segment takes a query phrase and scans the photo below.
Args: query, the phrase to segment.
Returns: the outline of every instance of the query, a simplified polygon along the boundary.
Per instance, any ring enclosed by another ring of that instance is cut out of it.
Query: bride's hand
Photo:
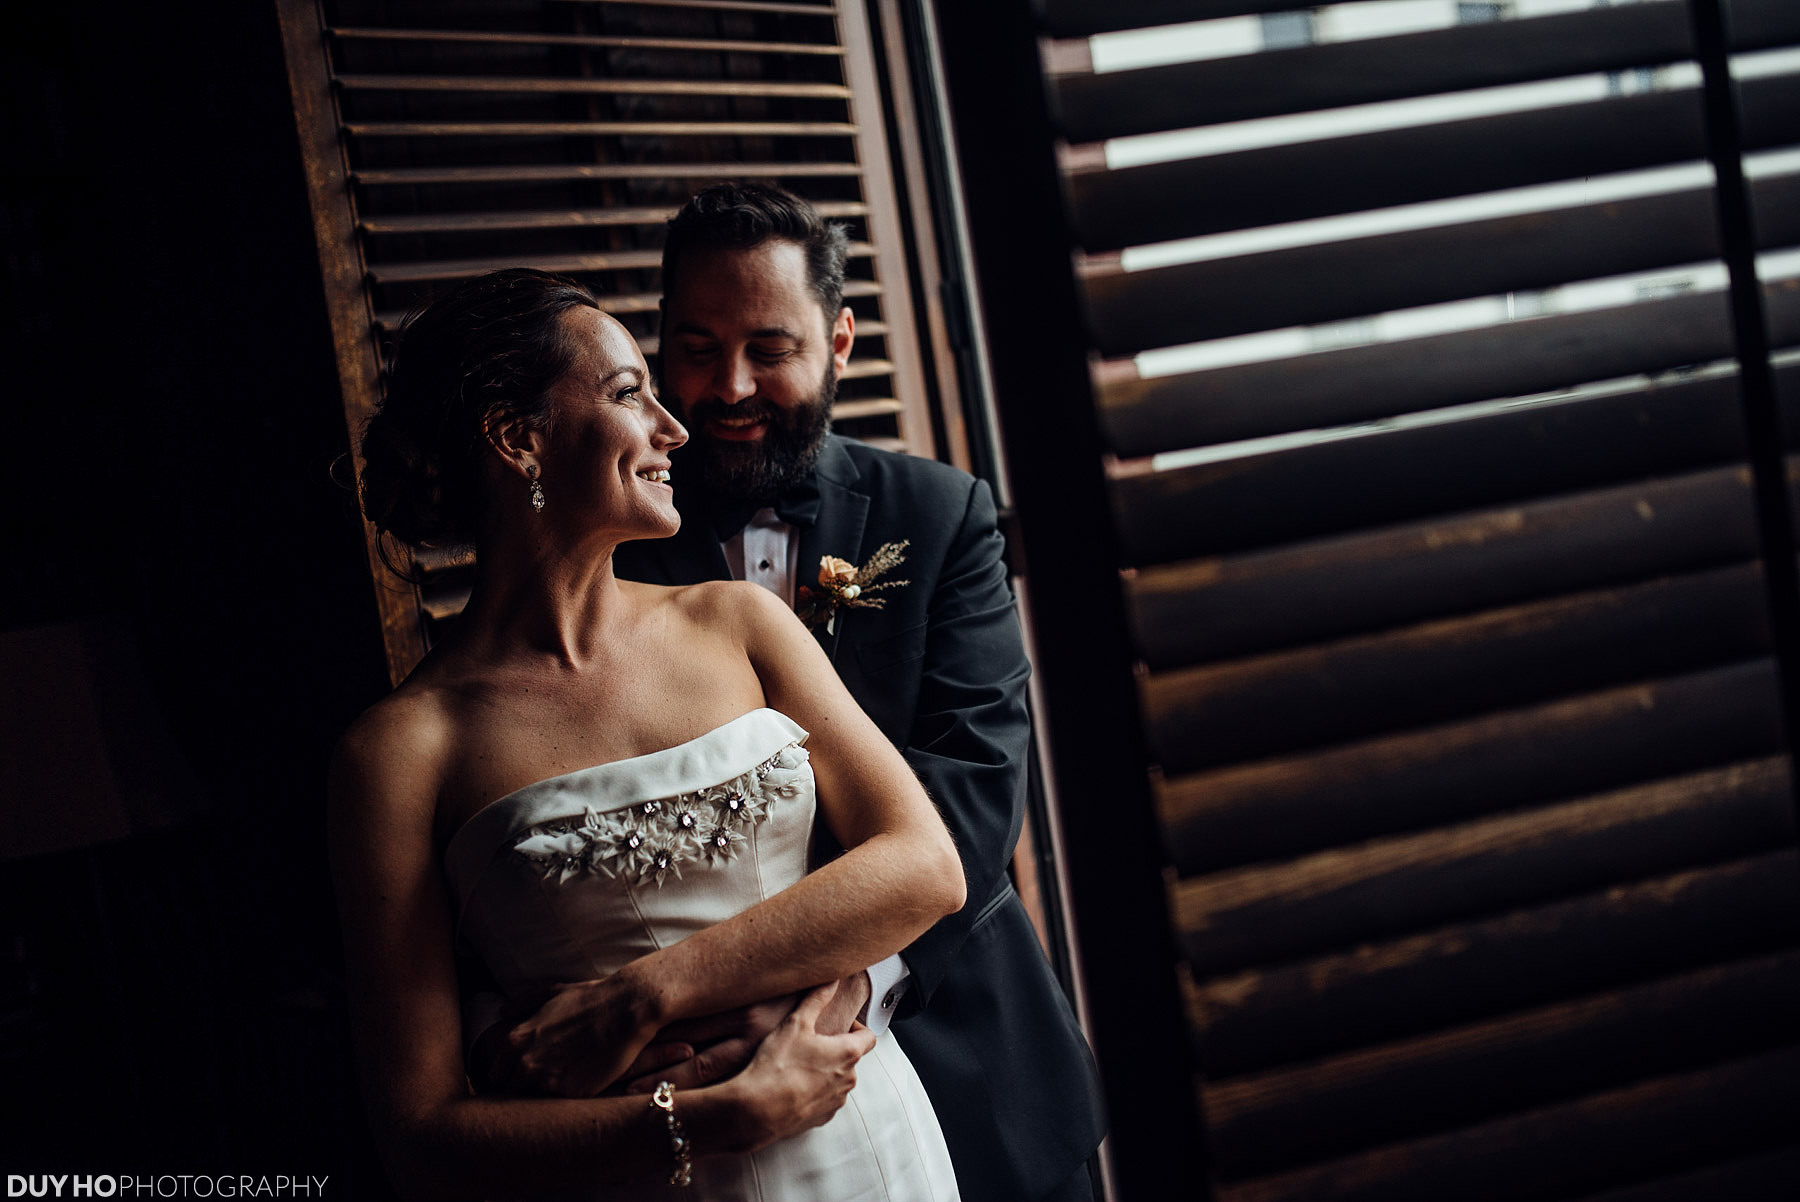
[[[718,1089],[735,1091],[752,1128],[748,1133],[748,1151],[824,1124],[842,1107],[856,1081],[855,1064],[875,1045],[876,1037],[858,1023],[846,1034],[820,1035],[817,1029],[819,1020],[839,990],[836,982],[812,990],[766,1039],[742,1073]]]
[[[487,1074],[506,1092],[543,1094],[564,1097],[594,1097],[619,1078],[656,1033],[651,997],[623,971],[605,979],[567,985],[551,996],[534,1014],[505,1033]]]

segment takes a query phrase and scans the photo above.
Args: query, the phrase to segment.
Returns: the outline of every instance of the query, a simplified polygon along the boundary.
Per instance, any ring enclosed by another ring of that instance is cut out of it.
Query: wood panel
[[[1291,0],[1116,0],[1044,0],[1041,8],[1045,32],[1058,36],[1073,36],[1258,13],[1291,11]]]
[[[1143,380],[1130,363],[1105,364],[1097,374],[1101,412],[1111,449],[1123,457],[1302,430],[1343,425],[1501,397],[1524,396],[1642,373],[1657,373],[1727,359],[1732,353],[1728,298],[1720,291],[1645,300],[1628,306],[1523,318],[1497,325]],[[1800,287],[1772,280],[1762,290],[1773,345],[1800,345]]]
[[[1064,132],[1071,141],[1088,141],[1518,83],[1687,61],[1693,56],[1692,29],[1680,4],[1654,3],[1572,12],[1521,20],[1466,25],[1399,36],[1323,44],[1101,74],[1080,70],[1050,77]],[[1779,0],[1737,0],[1729,27],[1732,49],[1742,52],[1800,42],[1800,14]]]
[[[1174,859],[1192,873],[1328,848],[1400,831],[1424,829],[1535,802],[1580,794],[1779,751],[1785,738],[1773,665],[1768,660],[1753,660],[1680,676],[1614,688],[1341,745],[1172,777],[1159,783],[1158,803]],[[1194,940],[1188,956],[1210,962],[1224,959],[1208,940]]]
[[[1098,267],[1084,279],[1090,326],[1100,353],[1114,357],[1152,348],[1510,292],[1541,290],[1567,283],[1713,260],[1720,253],[1710,189],[1677,192],[1339,241],[1140,271]],[[1760,246],[1784,246],[1800,237],[1800,175],[1756,180],[1751,191],[1771,220],[1758,230]],[[1218,296],[1234,297],[1232,305],[1217,305]]]
[[[1253,963],[1278,962],[1535,904],[1620,882],[1791,845],[1796,835],[1788,768],[1783,757],[1767,757],[1552,805],[1512,810],[1468,822],[1436,824],[1428,830],[1338,846],[1306,856],[1184,879],[1171,890],[1172,909],[1182,937],[1203,951],[1190,962],[1197,973],[1231,970]]]
[[[538,94],[548,95],[621,94],[687,96],[796,97],[833,99],[849,99],[851,89],[839,84],[780,83],[728,80],[657,80],[653,79],[561,78],[340,74],[334,77],[339,88],[349,91],[407,91]]]
[[[1073,73],[1051,78],[1065,135],[1073,141],[1089,141],[1383,101],[1672,62],[1692,57],[1692,36],[1685,12],[1676,4],[1643,4],[1505,22],[1500,28],[1470,25],[1400,36],[1302,47],[1103,74]]]
[[[1571,1098],[1621,1081],[1685,1071],[1783,1044],[1792,1038],[1792,1015],[1800,1009],[1800,951],[1788,951],[1750,961],[1714,966],[1621,990],[1595,994],[1288,1068],[1211,1084],[1203,1092],[1203,1106],[1218,1135],[1216,1169],[1223,1178],[1239,1178],[1493,1119],[1501,1115]]]
[[[1335,950],[1319,956],[1220,975],[1188,986],[1188,1011],[1207,1079],[1216,1080],[1303,1061],[1664,976],[1692,967],[1755,957],[1800,945],[1800,855],[1790,846],[1784,850],[1618,884],[1565,899]]]
[[[357,138],[471,138],[636,137],[850,137],[858,131],[856,125],[846,122],[714,121],[428,121],[346,122],[345,132]]]
[[[1292,0],[1043,0],[1044,31],[1056,37],[1072,37],[1161,25],[1251,15],[1294,11]],[[1800,41],[1799,18],[1784,0],[1732,0],[1729,6],[1736,45]]]
[[[1698,573],[1579,593],[1259,656],[1155,673],[1143,679],[1140,696],[1153,754],[1165,773],[1177,773],[1334,743],[1590,689],[1768,654],[1770,645],[1761,565],[1753,562]]]
[[[880,99],[885,92],[875,64],[878,56],[865,4],[848,2],[840,7],[839,30],[845,47],[844,78],[851,86],[850,113],[857,126],[858,159],[864,165],[867,195],[881,197],[881,203],[871,205],[866,221],[874,251],[872,269],[875,280],[886,285],[881,306],[882,317],[895,327],[907,330],[911,336],[885,341],[886,354],[894,362],[894,383],[888,394],[900,402],[899,408],[882,411],[896,416],[898,431],[921,454],[938,454],[940,449],[928,400],[925,358],[921,343],[929,323],[920,324],[913,305],[908,261],[930,245],[932,237],[928,209],[918,208],[910,211],[911,223],[922,235],[913,241],[903,231],[902,193],[894,178],[892,160]],[[905,70],[889,67],[891,77],[903,76]],[[954,389],[945,386],[943,396],[954,398]],[[862,341],[863,354],[872,347]]]
[[[562,3],[654,7],[674,9],[715,10],[723,12],[796,15],[826,18],[834,16],[833,6],[829,2],[806,3],[785,3],[778,0],[558,0]]]
[[[1575,1196],[1610,1183],[1684,1171],[1716,1160],[1784,1145],[1800,1115],[1800,1050],[1787,1048],[1692,1072],[1661,1077],[1444,1134],[1385,1146],[1358,1155],[1221,1188],[1214,1196],[1221,1202],[1436,1202],[1446,1198],[1477,1202],[1525,1197],[1548,1199]]]
[[[700,184],[741,177],[774,179],[816,177],[852,177],[860,174],[860,167],[853,163],[815,162],[733,162],[725,163],[671,162],[663,163],[560,163],[507,166],[466,166],[370,168],[352,170],[351,178],[363,185],[413,186],[423,184],[464,184],[606,180],[679,180]]]
[[[600,226],[663,225],[677,212],[675,208],[653,207],[614,207],[592,209],[506,211],[497,212],[443,213],[362,217],[358,228],[370,235],[391,235],[488,230],[584,228]],[[867,206],[859,202],[823,202],[814,207],[825,217],[855,217],[867,215]]]
[[[609,293],[596,290],[596,296],[605,311],[613,315],[659,312],[661,292]],[[847,280],[843,292],[847,300],[883,296],[883,288],[873,281]],[[407,316],[404,312],[389,311],[377,313],[374,320],[375,327],[384,334],[391,334],[401,328]],[[887,323],[879,321],[859,321],[856,332],[860,339],[885,338],[889,331]],[[644,335],[637,339],[647,358],[654,353],[661,343],[655,335]],[[848,369],[844,374],[847,379],[850,373]]]
[[[629,250],[545,255],[508,255],[470,259],[440,259],[415,262],[371,265],[368,273],[371,281],[378,284],[409,282],[457,280],[507,267],[518,266],[533,267],[547,271],[575,274],[657,270],[660,266],[661,250]],[[868,257],[873,251],[867,244],[853,243],[848,250],[851,258]]]
[[[344,162],[337,138],[318,11],[312,3],[285,3],[281,10],[285,61],[301,150],[302,163],[341,390],[347,438],[358,490],[363,467],[360,451],[360,434],[375,409],[379,395],[379,360],[368,326],[362,259],[356,244],[353,209],[342,186]],[[364,539],[390,679],[398,683],[425,652],[417,589],[389,569],[378,530],[364,520]]]
[[[1058,185],[1029,0],[996,0],[985,4],[930,4],[956,145],[970,255],[978,275],[984,333],[1017,521],[1007,540],[1031,575],[1025,595],[1034,639],[1039,727],[1058,806],[1097,1058],[1103,1073],[1120,1198],[1149,1200],[1196,1193],[1205,1172],[1179,1008],[1155,823],[1136,750],[1139,738],[1093,408],[1087,389],[1088,351],[1078,320],[1067,237],[1056,200]]]
[[[1045,467],[1078,493],[1084,467],[1061,439],[1086,429],[1069,382],[1010,363],[996,369],[1058,416],[1054,432],[1009,436],[1059,529],[1033,543],[1038,572],[1114,555],[1132,632],[1139,727],[1114,741],[1145,761],[1160,822],[1162,880],[1187,996],[1200,1132],[1189,1169],[1136,1196],[1237,1199],[1564,1199],[1717,1180],[1765,1189],[1789,1166],[1800,1103],[1800,881],[1784,680],[1792,680],[1792,547],[1776,492],[1795,472],[1758,399],[1757,360],[1738,370],[1755,307],[1703,283],[1746,228],[1693,167],[1792,144],[1800,121],[1800,74],[1762,58],[1739,74],[1740,127],[1712,101],[1721,72],[1689,0],[1529,17],[1442,8],[1457,27],[1388,37],[1331,27],[1362,7],[1304,13],[1278,1],[1046,0],[1034,28],[1050,38],[1277,12],[1338,42],[1096,74],[1097,47],[1040,43],[1066,223],[1032,223],[1043,262],[1009,241],[1007,264],[1030,276],[1057,345],[1010,339],[1011,355],[1068,366],[1062,282],[1044,263],[1068,255],[1101,430],[1110,522],[1097,529],[1069,511]],[[1298,345],[1401,323],[1428,306],[1529,296],[1651,274],[1638,302],[1146,379],[1151,351],[1271,331]],[[1297,223],[1659,168],[1682,167],[1685,185],[1617,197],[1433,225]],[[1596,97],[1606,98],[1444,122],[1391,109],[1371,133],[1305,136],[1325,123],[1268,119],[1582,75]],[[1758,249],[1800,244],[1800,174],[1762,169],[1753,184]],[[1133,150],[1100,140],[1211,126],[1222,140],[1177,162],[1110,168]],[[1732,12],[1737,51],[1800,41],[1800,9],[1750,0]],[[1120,850],[1103,820],[1130,803],[1124,786],[1064,798],[1099,859]],[[1800,283],[1773,277],[1759,290],[1777,346],[1800,344]],[[1086,646],[1047,648],[1047,673],[1081,663],[1096,696],[1110,696]],[[1128,248],[1241,231],[1250,237],[1168,248],[1167,265],[1139,268]],[[1705,92],[1676,72],[1635,72],[1701,55]],[[1775,391],[1795,404],[1800,376],[1784,356]],[[1085,731],[1077,703],[1058,720]]]
[[[842,46],[788,41],[757,41],[723,38],[677,38],[564,34],[544,32],[383,28],[338,26],[329,31],[333,38],[348,40],[467,43],[623,49],[688,50],[715,53],[843,55]]]
[[[1440,123],[1109,170],[1087,167],[1070,170],[1066,182],[1075,241],[1089,252],[1579,178],[1700,160],[1706,148],[1699,96],[1688,90],[1618,97],[1555,108]],[[1766,149],[1788,145],[1800,116],[1800,80],[1790,75],[1743,81],[1746,149]]]
[[[1800,1148],[1789,1147],[1700,1169],[1671,1178],[1592,1195],[1583,1202],[1692,1202],[1696,1199],[1731,1199],[1735,1202],[1786,1202],[1792,1195],[1795,1183],[1800,1180]]]
[[[1408,427],[1357,431],[1348,436],[1162,471],[1123,474],[1114,484],[1113,504],[1129,555],[1140,562],[1223,553],[1329,536],[1346,530],[1366,529],[1635,479],[1666,476],[1736,458],[1744,449],[1737,379],[1728,375],[1652,386],[1636,392],[1505,409],[1457,419],[1453,416]],[[1800,385],[1800,367],[1783,370],[1791,387]]]
[[[1758,552],[1747,470],[1724,467],[1272,548],[1137,569],[1127,573],[1125,584],[1137,646],[1144,658],[1159,664],[1200,662],[1307,644],[1427,619],[1748,560]]]

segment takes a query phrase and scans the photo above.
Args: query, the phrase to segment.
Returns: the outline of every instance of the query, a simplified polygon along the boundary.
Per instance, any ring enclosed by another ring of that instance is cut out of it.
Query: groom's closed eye
[[[671,348],[683,357],[691,359],[703,357],[717,352],[718,348],[716,343],[708,341],[682,339],[675,342]]]

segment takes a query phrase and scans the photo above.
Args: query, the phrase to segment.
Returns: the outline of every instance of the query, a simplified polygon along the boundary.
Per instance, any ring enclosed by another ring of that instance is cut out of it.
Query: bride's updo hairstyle
[[[465,281],[409,318],[399,333],[385,397],[363,434],[362,508],[376,528],[409,545],[443,547],[473,544],[484,512],[483,459],[488,449],[483,430],[491,418],[514,415],[540,428],[548,426],[551,389],[575,361],[577,349],[563,329],[562,315],[577,308],[600,309],[592,293],[573,279],[531,269],[515,267]]]

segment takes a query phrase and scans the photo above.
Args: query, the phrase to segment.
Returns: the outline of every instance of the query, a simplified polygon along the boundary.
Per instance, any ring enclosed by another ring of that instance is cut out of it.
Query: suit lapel
[[[820,511],[814,527],[799,529],[796,585],[816,588],[819,559],[829,554],[859,564],[866,558],[862,544],[871,499],[859,489],[861,476],[836,435],[830,437],[821,453],[816,473],[820,491]],[[834,657],[849,611],[840,611],[831,633],[822,625],[813,632],[829,656]]]

